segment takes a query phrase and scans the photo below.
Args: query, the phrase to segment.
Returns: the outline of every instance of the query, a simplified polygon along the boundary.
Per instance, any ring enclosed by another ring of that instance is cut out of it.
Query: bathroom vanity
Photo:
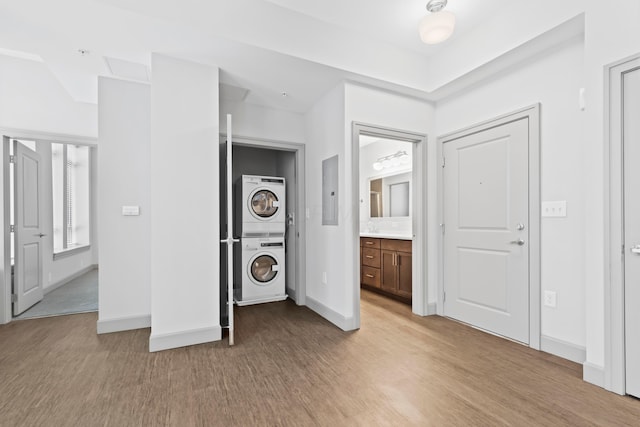
[[[361,286],[366,289],[381,293],[407,303],[411,303],[412,287],[412,242],[409,237],[389,235],[380,235],[380,237],[370,237],[366,235],[361,235],[360,242],[361,264]]]

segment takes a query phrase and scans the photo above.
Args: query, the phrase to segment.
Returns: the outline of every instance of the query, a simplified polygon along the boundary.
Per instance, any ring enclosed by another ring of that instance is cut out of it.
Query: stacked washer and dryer
[[[236,235],[240,236],[240,245],[236,245],[234,275],[234,297],[236,304],[240,306],[277,301],[286,300],[285,267],[285,234],[286,228],[285,179],[281,177],[242,175],[236,184],[235,194],[236,204],[235,215],[238,228]]]

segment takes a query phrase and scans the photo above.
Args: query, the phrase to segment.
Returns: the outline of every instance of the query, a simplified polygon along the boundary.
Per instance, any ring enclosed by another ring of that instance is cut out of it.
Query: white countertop
[[[404,233],[404,234],[389,232],[361,232],[360,237],[380,238],[389,239],[408,240],[412,240],[412,235]]]

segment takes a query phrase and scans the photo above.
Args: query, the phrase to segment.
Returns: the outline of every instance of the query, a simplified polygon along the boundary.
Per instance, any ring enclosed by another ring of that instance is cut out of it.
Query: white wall
[[[219,114],[222,131],[226,133],[226,114],[232,114],[233,118],[233,134],[236,136],[291,142],[302,142],[305,138],[305,126],[304,115],[240,102],[234,102],[226,100],[221,100]]]
[[[604,318],[605,284],[609,281],[604,276],[604,226],[604,202],[608,190],[604,188],[604,168],[603,155],[606,148],[603,143],[604,121],[604,66],[640,52],[640,2],[632,0],[615,0],[608,2],[606,8],[602,8],[602,3],[595,0],[586,0],[585,66],[586,74],[587,106],[584,123],[584,143],[582,147],[583,157],[585,200],[585,221],[583,232],[585,239],[585,272],[586,296],[587,364],[597,370],[603,370],[605,362]],[[586,379],[598,383],[595,378]],[[604,382],[597,385],[605,386]]]
[[[306,202],[309,215],[306,222],[307,231],[306,270],[306,303],[316,310],[329,309],[329,315],[335,316],[332,321],[344,327],[353,318],[350,286],[345,278],[347,255],[345,251],[344,243],[350,221],[346,209],[350,202],[345,198],[346,176],[346,147],[344,134],[345,116],[345,107],[344,103],[345,89],[341,84],[325,95],[306,115]],[[322,226],[322,161],[335,155],[339,155],[339,189],[338,226]],[[327,284],[322,283],[322,273],[327,273]],[[321,307],[313,306],[315,300]]]
[[[149,160],[150,138],[150,86],[100,76],[98,84],[100,146],[99,161],[98,205],[100,212],[98,219],[98,228],[100,236],[99,269],[99,309],[98,332],[106,332],[150,326],[151,300],[150,269],[150,169]],[[140,206],[140,216],[122,216],[122,205]]]
[[[151,180],[151,302],[152,324],[150,350],[155,351],[221,339],[219,303],[220,247],[219,212],[219,144],[218,69],[153,53],[152,63],[150,176]]]
[[[581,39],[576,39],[570,43],[507,72],[438,104],[437,109],[437,133],[441,135],[541,102],[541,201],[567,200],[567,218],[542,218],[541,231],[541,271],[542,291],[551,290],[557,292],[557,308],[542,307],[541,331],[543,335],[584,348],[586,340],[584,322],[585,315],[584,266],[584,214],[583,151],[584,137],[582,126],[584,114],[579,110],[578,98],[579,88],[584,87],[583,64],[583,43]]]
[[[43,63],[0,55],[0,127],[54,133],[79,135],[97,137],[97,106],[92,104],[80,103],[74,101]]]

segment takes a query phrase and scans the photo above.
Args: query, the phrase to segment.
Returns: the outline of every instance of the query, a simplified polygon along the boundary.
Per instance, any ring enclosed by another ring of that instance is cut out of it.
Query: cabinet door
[[[411,297],[412,293],[412,253],[397,252],[397,267],[398,273],[397,294],[406,297]]]
[[[391,292],[395,293],[396,289],[396,272],[397,274],[396,265],[396,251],[381,250],[381,277],[380,284],[382,289]]]

